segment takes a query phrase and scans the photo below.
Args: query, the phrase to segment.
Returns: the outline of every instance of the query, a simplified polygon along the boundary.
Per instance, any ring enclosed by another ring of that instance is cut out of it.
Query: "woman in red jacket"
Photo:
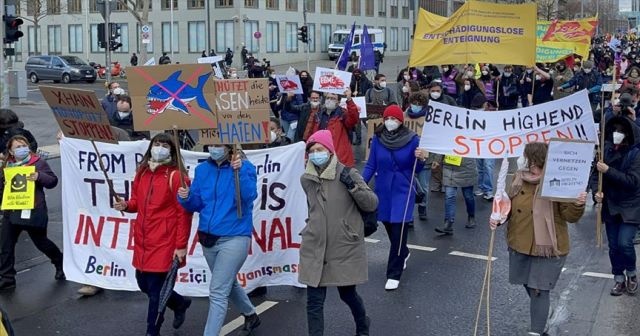
[[[134,229],[134,242],[133,265],[136,269],[136,279],[139,287],[149,298],[147,322],[147,336],[157,336],[164,319],[161,315],[158,321],[158,307],[160,292],[173,259],[178,257],[184,267],[192,218],[192,214],[184,210],[177,200],[177,191],[181,184],[181,173],[178,167],[177,151],[169,134],[161,133],[154,137],[139,166],[134,179],[130,200],[117,202],[114,207],[116,210],[137,213]],[[186,309],[191,305],[191,300],[172,291],[167,306],[174,311],[173,328],[178,329],[184,321]]]

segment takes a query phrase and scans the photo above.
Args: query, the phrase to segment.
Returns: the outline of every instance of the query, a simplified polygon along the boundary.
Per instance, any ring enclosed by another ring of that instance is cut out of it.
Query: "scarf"
[[[160,166],[168,163],[171,162],[171,158],[170,158],[163,161],[157,161],[149,160],[148,163],[149,169],[153,172]]]
[[[382,125],[382,130],[377,132],[377,136],[382,145],[391,150],[394,150],[402,148],[410,142],[416,134],[411,130],[403,125],[400,126],[396,131],[390,132]]]
[[[10,167],[24,166],[25,165],[30,161],[31,157],[31,155],[27,155],[23,160],[14,162],[7,162],[7,166]]]
[[[552,201],[542,199],[538,196],[538,192],[541,176],[535,176],[528,172],[522,171],[518,171],[515,176],[511,189],[511,198],[518,194],[522,188],[524,182],[531,184],[536,185],[536,190],[534,196],[532,207],[533,213],[534,241],[536,245],[535,252],[536,256],[548,257],[555,256],[559,254],[557,243],[556,229],[554,220],[553,205]]]

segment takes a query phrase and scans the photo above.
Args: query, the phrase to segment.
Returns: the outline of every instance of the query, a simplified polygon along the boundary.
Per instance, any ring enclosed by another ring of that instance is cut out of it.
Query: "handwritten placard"
[[[276,75],[276,81],[278,88],[281,93],[285,93],[304,94],[299,76],[294,74],[292,75]]]
[[[35,182],[27,179],[29,175],[35,172],[35,166],[23,166],[21,167],[10,167],[4,168],[4,174],[5,182],[2,199],[1,210],[26,210],[34,208],[35,200]]]
[[[314,91],[332,93],[340,95],[344,94],[345,90],[349,88],[351,81],[352,73],[328,68],[317,67],[315,73],[313,88]]]
[[[570,202],[574,201],[580,193],[586,191],[588,186],[589,175],[594,154],[595,143],[586,141],[576,140],[561,139],[553,138],[549,143],[546,161],[544,169],[543,179],[540,190],[540,197],[563,202]]]

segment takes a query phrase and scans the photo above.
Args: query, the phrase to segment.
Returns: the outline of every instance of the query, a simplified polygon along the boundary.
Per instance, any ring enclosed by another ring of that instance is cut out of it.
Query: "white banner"
[[[125,213],[124,217],[111,207],[108,190],[95,153],[89,141],[66,138],[61,141],[62,195],[64,238],[64,270],[69,280],[115,290],[139,290],[135,278],[135,270],[132,266],[133,239],[131,222],[137,215]],[[290,146],[246,152],[249,159],[256,167],[258,195],[254,205],[253,218],[254,228],[249,256],[237,276],[241,285],[247,290],[266,285],[284,285],[303,286],[298,283],[298,271],[300,232],[304,227],[307,216],[306,197],[298,180],[304,171],[304,143],[297,143]],[[128,199],[136,167],[150,143],[146,141],[122,142],[116,144],[97,143],[107,171],[117,193]],[[210,272],[195,234],[198,226],[197,213],[194,217],[188,248],[187,266],[178,270],[176,292],[190,296],[208,296],[211,277]],[[183,151],[185,165],[192,179],[195,166],[209,157],[207,153]]]
[[[351,81],[352,73],[335,69],[328,68],[316,67],[315,72],[315,76],[313,84],[313,91],[332,93],[339,95],[344,94],[345,90],[349,88]]]
[[[434,153],[473,158],[494,158],[517,157],[522,154],[525,144],[532,142],[549,142],[551,138],[576,139],[592,142],[597,141],[597,134],[587,93],[583,90],[567,97],[546,103],[525,108],[502,111],[479,111],[446,105],[430,100],[420,140],[420,147]]]

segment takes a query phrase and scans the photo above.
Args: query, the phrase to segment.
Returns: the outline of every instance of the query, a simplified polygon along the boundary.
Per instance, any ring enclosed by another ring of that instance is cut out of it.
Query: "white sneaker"
[[[79,289],[78,289],[77,293],[84,296],[91,296],[95,295],[102,290],[101,288],[89,285],[84,285]]]
[[[409,259],[411,255],[410,252],[405,259],[404,262],[403,270],[405,270],[407,267],[407,262]]]
[[[385,285],[385,290],[396,290],[399,286],[400,281],[398,280],[388,279]]]
[[[484,194],[484,192],[478,189],[478,191],[477,189],[474,193],[475,196],[483,196]]]

